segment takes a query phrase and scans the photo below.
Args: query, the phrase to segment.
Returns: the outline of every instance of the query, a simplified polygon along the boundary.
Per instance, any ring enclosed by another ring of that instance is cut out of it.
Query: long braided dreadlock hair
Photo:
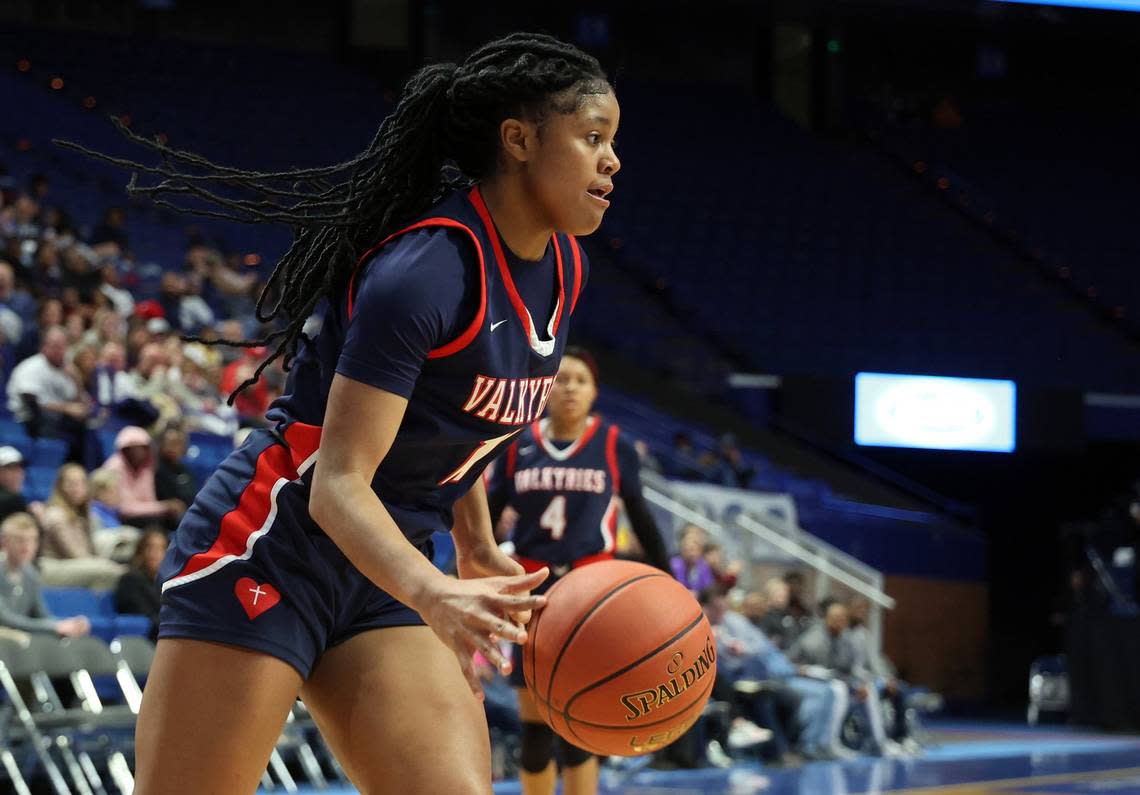
[[[368,147],[353,159],[327,167],[269,172],[246,171],[213,163],[205,158],[134,133],[115,117],[111,120],[126,138],[159,154],[162,162],[156,166],[106,155],[73,142],[55,141],[59,145],[132,171],[126,192],[178,211],[248,223],[279,222],[292,226],[294,241],[275,266],[256,304],[256,319],[262,323],[280,323],[280,328],[257,340],[185,338],[205,343],[243,347],[277,344],[252,374],[229,397],[230,404],[241,390],[256,383],[266,366],[281,357],[288,370],[303,338],[302,328],[320,300],[345,286],[359,257],[376,243],[453,191],[492,174],[498,162],[500,123],[511,116],[542,122],[549,112],[572,113],[585,95],[609,92],[609,82],[597,59],[547,34],[516,33],[488,43],[471,54],[463,64],[445,63],[423,67],[409,79],[394,111],[384,120]],[[176,203],[174,197],[192,197],[204,206],[190,207]],[[153,177],[153,184],[141,184],[139,174]]]

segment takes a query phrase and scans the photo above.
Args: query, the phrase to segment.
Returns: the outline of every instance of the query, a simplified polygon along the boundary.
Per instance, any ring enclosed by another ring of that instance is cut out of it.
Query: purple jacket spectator
[[[671,560],[671,567],[674,577],[694,593],[716,584],[716,577],[708,563],[702,557],[690,563],[681,555],[675,555]]]

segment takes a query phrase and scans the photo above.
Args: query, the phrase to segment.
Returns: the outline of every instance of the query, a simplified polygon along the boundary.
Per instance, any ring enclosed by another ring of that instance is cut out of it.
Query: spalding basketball
[[[658,750],[679,738],[696,722],[711,694],[716,672],[716,649],[711,628],[699,604],[684,586],[662,571],[634,562],[604,561],[573,570],[549,589],[547,603],[530,621],[523,659],[525,681],[542,715],[554,731],[573,744],[600,755],[635,755]]]

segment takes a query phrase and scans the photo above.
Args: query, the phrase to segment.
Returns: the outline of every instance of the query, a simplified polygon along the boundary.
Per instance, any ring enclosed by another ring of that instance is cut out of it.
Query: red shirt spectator
[[[220,384],[220,390],[226,396],[245,380],[252,376],[258,364],[258,360],[267,353],[264,347],[245,348],[244,356],[224,368]],[[261,378],[252,386],[241,392],[235,400],[234,405],[240,416],[262,418],[269,407],[270,399],[268,384],[265,379]]]

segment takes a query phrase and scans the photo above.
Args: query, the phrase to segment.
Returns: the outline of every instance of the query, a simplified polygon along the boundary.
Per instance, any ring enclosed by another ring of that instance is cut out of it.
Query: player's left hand
[[[463,551],[457,550],[457,569],[460,579],[470,579],[500,576],[513,576],[525,574],[525,569],[515,560],[502,551],[497,544],[484,543]],[[531,611],[511,614],[512,620],[525,627],[531,617]]]

